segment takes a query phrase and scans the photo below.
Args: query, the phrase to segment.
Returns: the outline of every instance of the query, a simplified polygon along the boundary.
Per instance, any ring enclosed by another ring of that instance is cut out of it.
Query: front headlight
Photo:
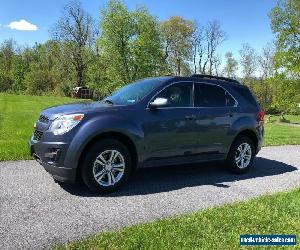
[[[85,114],[73,114],[71,115],[65,115],[61,116],[54,120],[49,129],[49,131],[53,133],[55,135],[60,135],[65,133],[69,131],[77,125],[83,119],[84,115]]]

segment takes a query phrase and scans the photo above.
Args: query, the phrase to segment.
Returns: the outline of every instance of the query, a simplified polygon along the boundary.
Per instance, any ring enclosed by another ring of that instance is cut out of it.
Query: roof
[[[213,76],[209,75],[194,75],[190,76],[173,76],[169,78],[165,78],[169,81],[169,80],[176,81],[198,81],[202,79],[205,79],[205,82],[216,84],[222,86],[229,86],[227,85],[239,86],[243,87],[246,85],[244,85],[238,81],[237,80],[224,77]]]
[[[241,84],[240,82],[234,79],[229,78],[225,77],[216,76],[203,74],[194,74],[192,75],[191,76],[191,77],[201,79],[212,79],[216,80],[229,82],[237,84]]]

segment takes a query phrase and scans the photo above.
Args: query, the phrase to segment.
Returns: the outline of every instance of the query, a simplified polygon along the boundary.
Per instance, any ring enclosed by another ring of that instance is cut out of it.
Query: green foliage
[[[231,78],[235,78],[236,76],[236,72],[238,69],[238,64],[237,60],[233,57],[233,53],[229,51],[225,54],[226,62],[225,66],[223,71],[224,71],[225,76]]]
[[[117,86],[142,78],[149,76],[154,76],[160,73],[162,57],[162,47],[160,34],[157,20],[149,14],[145,8],[138,8],[134,11],[130,11],[125,7],[121,1],[115,0],[110,0],[101,13],[100,27],[101,33],[98,40],[99,52],[103,61],[106,66],[107,78],[113,86]]]
[[[291,73],[296,74],[300,77],[300,0],[281,0],[276,7],[274,7],[270,14],[272,28],[277,37],[276,46],[277,44],[277,51],[275,57],[276,67],[284,69]]]
[[[10,40],[6,40],[1,44],[0,49],[0,91],[6,91],[11,89],[13,82],[13,76],[11,72],[13,58],[15,53],[16,47],[16,46],[15,42],[11,39]]]
[[[64,55],[68,58],[69,63],[71,63],[73,67],[76,72],[76,81],[78,86],[84,86],[84,81],[85,74],[89,63],[89,55],[86,50],[94,45],[95,36],[96,32],[95,27],[95,23],[91,15],[84,10],[81,3],[76,0],[72,0],[64,6],[62,15],[57,22],[51,31],[53,39],[60,42],[64,51]]]
[[[269,79],[270,83],[271,81],[274,89],[273,93],[273,97],[271,107],[275,108],[281,112],[289,113],[294,114],[299,114],[300,112],[300,107],[299,109],[298,105],[300,102],[300,81],[296,79],[292,79],[288,78],[283,74],[277,74],[277,75]]]
[[[251,82],[251,79],[254,75],[256,69],[257,63],[257,56],[255,51],[253,47],[251,47],[248,43],[244,43],[239,51],[240,57],[240,63],[242,71],[243,79],[244,77],[244,82]]]
[[[28,93],[38,95],[50,94],[67,96],[71,95],[73,87],[84,84],[93,90],[95,98],[102,98],[125,84],[141,78],[168,74],[183,75],[188,75],[192,74],[191,65],[195,66],[193,72],[212,73],[218,74],[221,61],[217,53],[217,48],[226,38],[225,32],[221,30],[219,21],[208,22],[205,28],[179,16],[174,16],[165,21],[161,22],[151,15],[145,7],[139,7],[130,11],[121,0],[109,0],[105,8],[101,10],[100,28],[97,32],[93,18],[82,8],[82,5],[76,0],[70,2],[64,7],[62,16],[57,22],[51,32],[53,40],[26,48],[19,47],[12,39],[6,40],[0,44],[0,92]],[[300,110],[297,106],[300,102],[300,2],[296,0],[281,0],[270,14],[273,30],[276,35],[276,49],[274,53],[273,44],[266,44],[261,53],[257,53],[249,44],[243,44],[238,63],[230,52],[225,55],[226,63],[222,73],[229,77],[234,77],[238,67],[241,68],[243,76],[242,82],[250,87],[264,110],[269,113],[287,112],[297,114]]]
[[[59,62],[57,56],[57,50],[59,49],[58,44],[52,41],[49,41],[44,44],[38,44],[33,48],[32,61],[24,77],[24,83],[29,94],[35,94],[40,95],[44,93],[50,92],[50,91],[55,89],[61,79],[59,72],[56,67]]]
[[[27,64],[25,60],[23,60],[22,55],[15,55],[12,62],[11,74],[13,79],[12,88],[13,91],[18,92],[22,92],[26,90],[26,85],[24,81],[26,72],[30,69],[29,68],[28,62]]]
[[[164,38],[165,48],[165,57],[172,70],[172,73],[175,73],[177,75],[181,75],[182,68],[184,68],[187,61],[191,59],[192,53],[192,38],[195,28],[193,22],[189,20],[186,20],[179,16],[174,16],[169,19],[161,23],[161,28],[162,34]]]
[[[9,72],[5,72],[1,71],[0,74],[0,91],[7,91],[11,89],[12,82],[13,82],[11,73]]]
[[[71,96],[73,90],[76,85],[74,83],[70,82],[60,82],[57,87],[54,91],[53,93],[57,95],[67,96]]]
[[[86,77],[87,86],[92,90],[94,95],[94,99],[102,99],[106,96],[110,94],[117,87],[112,84],[113,82],[108,77],[107,71],[107,67],[104,63],[104,61],[102,57],[98,55],[94,55],[91,60],[91,64],[89,66],[87,70]]]
[[[30,69],[30,70],[26,75],[24,81],[27,87],[27,91],[29,94],[36,95],[41,95],[44,93],[49,93],[57,84],[57,80],[58,78],[56,74],[50,70],[43,68],[38,64],[31,64]]]
[[[258,102],[265,112],[270,113],[268,112],[278,113],[278,111],[271,106],[272,104],[273,99],[274,95],[274,85],[271,78],[265,80],[263,79],[250,78],[252,79],[247,79],[246,83],[250,88],[252,92],[256,97]],[[274,109],[274,111],[271,110]]]

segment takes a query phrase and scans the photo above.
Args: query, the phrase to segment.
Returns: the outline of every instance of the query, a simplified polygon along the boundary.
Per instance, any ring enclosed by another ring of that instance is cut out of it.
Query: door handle
[[[186,118],[184,119],[191,120],[195,120],[196,119],[196,115],[188,115],[184,117]]]
[[[233,113],[227,113],[227,116],[232,117],[233,117]]]

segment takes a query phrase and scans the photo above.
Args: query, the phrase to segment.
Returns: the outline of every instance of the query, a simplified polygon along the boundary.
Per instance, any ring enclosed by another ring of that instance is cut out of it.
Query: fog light
[[[44,157],[47,158],[52,159],[50,160],[57,161],[59,159],[60,151],[60,149],[52,149],[51,152],[48,152],[44,154]]]

